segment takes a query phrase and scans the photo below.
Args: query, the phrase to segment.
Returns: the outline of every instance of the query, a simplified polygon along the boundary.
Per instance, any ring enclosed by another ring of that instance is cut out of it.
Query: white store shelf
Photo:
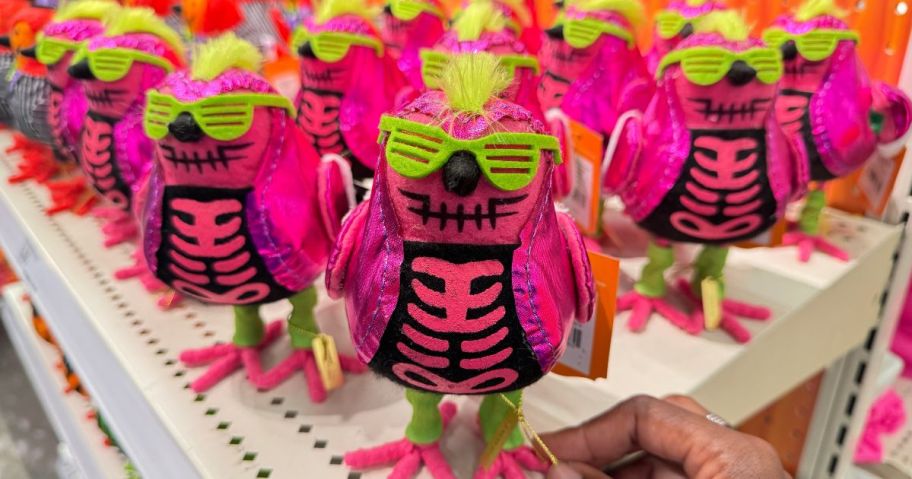
[[[302,378],[297,377],[271,392],[255,392],[238,373],[206,394],[198,397],[184,385],[202,371],[185,369],[176,359],[181,350],[231,338],[231,309],[190,303],[163,313],[138,283],[111,280],[114,269],[130,263],[131,247],[101,248],[102,236],[94,220],[63,214],[49,219],[41,211],[48,201],[42,186],[0,184],[0,240],[84,382],[139,471],[148,478],[253,478],[269,472],[269,478],[349,478],[351,472],[336,462],[347,450],[401,437],[410,409],[397,388],[369,374],[352,378],[323,405],[310,405]],[[770,304],[776,316],[770,323],[753,328],[755,339],[747,346],[737,345],[718,332],[691,337],[654,318],[641,336],[626,332],[624,315],[616,323],[609,380],[594,382],[550,376],[532,387],[525,402],[528,416],[537,429],[546,430],[585,419],[633,393],[692,393],[730,420],[741,420],[863,340],[868,327],[873,324],[899,230],[866,220],[837,217],[835,231],[847,231],[847,238],[835,238],[857,258],[847,264],[816,256],[808,266],[794,262],[794,249],[738,251],[730,255],[729,286],[732,297]],[[459,477],[469,477],[482,446],[474,433],[474,400],[460,399],[460,417],[447,433],[443,448]],[[322,300],[317,316],[323,327],[340,339],[347,337],[341,305]],[[12,173],[14,159],[0,155],[0,178]],[[636,275],[640,262],[623,262],[624,273]],[[288,351],[285,343],[269,352],[277,357]],[[389,471],[374,471],[360,477],[381,478]],[[279,319],[282,306],[264,310]],[[0,152],[7,146],[8,138],[0,133]]]
[[[88,399],[74,392],[64,393],[65,381],[57,366],[61,359],[59,353],[50,345],[39,339],[32,328],[32,306],[24,299],[25,289],[17,283],[3,288],[3,307],[0,315],[16,351],[23,360],[23,365],[59,438],[64,441],[73,456],[81,478],[124,477],[124,457],[113,447],[105,445],[105,436],[94,421],[87,416],[93,411]]]

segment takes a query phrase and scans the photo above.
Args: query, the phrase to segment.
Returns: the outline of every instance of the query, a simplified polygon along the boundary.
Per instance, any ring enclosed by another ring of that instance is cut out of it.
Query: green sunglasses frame
[[[311,47],[319,60],[330,63],[338,62],[346,56],[352,46],[363,46],[372,48],[378,57],[382,57],[384,50],[382,42],[377,39],[363,35],[340,32],[326,31],[311,35],[305,28],[297,28],[292,39],[292,46],[295,51],[306,41],[311,41]]]
[[[396,18],[403,21],[411,21],[418,17],[421,13],[426,12],[443,19],[445,18],[443,12],[435,6],[428,3],[414,0],[391,0],[388,4],[390,8],[392,15]]]
[[[136,61],[160,67],[170,73],[174,71],[174,65],[165,59],[132,49],[122,48],[106,48],[90,51],[83,45],[77,52],[72,60],[74,64],[86,58],[90,69],[96,79],[107,82],[117,81],[125,77],[129,72],[132,64]]]
[[[660,38],[666,40],[673,38],[680,33],[689,20],[679,13],[671,10],[663,10],[658,13],[655,18],[656,30]]]
[[[170,95],[161,93],[156,90],[150,90],[147,94],[147,100],[143,118],[143,127],[146,135],[155,140],[159,140],[169,135],[168,124],[173,121],[182,113],[189,112],[205,134],[219,141],[232,141],[246,134],[252,125],[255,106],[282,108],[286,110],[293,119],[296,115],[296,111],[290,100],[280,95],[251,93],[229,94],[206,98],[193,102],[183,102]]]
[[[78,52],[82,46],[83,42],[75,42],[53,37],[48,37],[40,33],[36,42],[36,59],[41,63],[45,65],[52,65],[57,63],[64,57],[67,52]]]
[[[500,190],[513,191],[526,187],[533,181],[539,169],[543,150],[552,151],[555,165],[562,163],[558,139],[549,135],[507,132],[495,133],[472,140],[459,140],[453,138],[438,126],[427,125],[396,117],[384,115],[380,121],[381,141],[386,138],[385,156],[390,167],[402,176],[414,179],[423,178],[441,169],[453,153],[460,151],[472,151],[484,175],[489,182]]]
[[[800,55],[810,61],[822,61],[833,55],[840,42],[846,40],[854,41],[857,45],[860,41],[858,32],[847,30],[821,29],[813,30],[803,34],[792,34],[778,28],[769,28],[763,34],[763,41],[771,47],[780,48],[788,41],[794,41]]]
[[[435,89],[439,87],[439,79],[450,58],[450,54],[436,50],[430,49],[422,49],[420,52],[421,64],[421,74],[426,87],[430,89]],[[501,65],[507,70],[511,83],[515,77],[516,68],[529,68],[537,75],[540,71],[540,67],[536,57],[528,55],[497,55]]]
[[[631,32],[619,25],[592,18],[587,18],[583,19],[569,19],[564,22],[563,27],[564,37],[567,43],[573,47],[578,49],[587,48],[596,42],[601,34],[605,34],[619,38],[627,42],[629,48],[635,47],[635,39]]]
[[[744,61],[757,71],[757,78],[762,82],[768,84],[775,84],[782,77],[784,69],[780,51],[770,48],[754,48],[741,52],[733,52],[723,48],[715,47],[696,47],[682,50],[675,50],[663,57],[656,74],[657,78],[661,78],[666,68],[674,64],[680,63],[685,76],[693,83],[703,86],[712,85],[722,80],[735,62],[739,60]]]

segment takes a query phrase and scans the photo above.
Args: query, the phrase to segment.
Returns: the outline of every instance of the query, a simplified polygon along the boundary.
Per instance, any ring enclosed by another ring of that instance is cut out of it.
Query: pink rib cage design
[[[261,282],[247,282],[256,275],[256,267],[249,265],[251,258],[246,238],[241,232],[243,205],[240,201],[232,199],[215,200],[207,202],[179,198],[170,201],[169,207],[176,213],[173,217],[173,227],[179,234],[170,233],[168,239],[174,247],[168,253],[172,261],[168,266],[171,273],[177,278],[172,286],[177,290],[211,302],[237,304],[247,304],[259,302],[269,294],[269,285]],[[233,288],[224,293],[217,293],[207,288],[213,281],[220,286]],[[198,259],[216,259],[212,265],[213,275],[208,274],[207,265]],[[185,222],[181,217],[190,218]],[[183,238],[195,240],[190,242]]]
[[[413,279],[412,286],[419,300],[432,307],[445,310],[444,316],[440,317],[427,313],[414,303],[408,303],[408,314],[421,325],[445,337],[451,333],[477,333],[492,327],[505,318],[506,310],[501,306],[477,319],[467,320],[468,310],[489,307],[502,293],[503,284],[497,282],[478,294],[471,294],[471,283],[478,278],[501,275],[505,268],[499,261],[489,260],[458,264],[432,257],[419,257],[412,262],[414,272],[429,274],[444,281],[445,285],[444,292],[434,291],[417,279]],[[459,365],[451,365],[448,358],[416,351],[400,340],[395,346],[411,363],[400,362],[392,366],[392,372],[403,381],[422,389],[428,389],[428,385],[410,378],[409,374],[420,377],[434,385],[431,389],[444,393],[478,394],[507,388],[519,379],[519,373],[511,368],[495,368],[512,354],[513,348],[509,346],[498,349],[498,345],[508,336],[508,329],[505,325],[485,339],[461,341],[458,347],[465,353],[489,353],[482,357],[460,360]],[[412,341],[428,350],[443,353],[455,346],[449,340],[426,335],[405,324],[401,332]],[[429,370],[451,368],[456,368],[469,371],[483,371],[471,378],[458,382],[451,381]],[[480,386],[496,380],[500,380],[492,385]]]
[[[691,171],[693,180],[685,183],[686,192],[680,197],[681,205],[685,210],[672,213],[670,219],[672,226],[681,232],[696,238],[715,241],[740,237],[758,228],[764,220],[758,212],[763,205],[760,195],[762,190],[760,172],[754,169],[759,159],[759,146],[756,140],[749,138],[727,140],[710,136],[702,136],[694,140],[694,158],[699,167],[716,174],[711,176],[695,166]],[[721,215],[729,219],[718,225],[710,219],[719,214],[721,209]],[[707,150],[715,152],[715,158],[703,152]],[[743,159],[739,159],[740,154],[747,154]]]
[[[89,116],[85,120],[82,138],[81,156],[83,170],[87,175],[94,188],[103,196],[115,206],[124,210],[129,208],[130,200],[119,188],[118,179],[115,173],[116,166],[112,148],[114,139],[112,125],[104,121],[96,120]]]
[[[71,145],[68,144],[65,128],[63,107],[64,97],[64,92],[55,88],[49,88],[48,107],[48,122],[56,149],[60,154],[65,155],[68,161],[79,161]]]
[[[340,128],[340,115],[341,99],[333,94],[320,94],[314,91],[305,89],[299,93],[298,120],[307,139],[314,147],[321,156],[328,153],[343,154],[345,147]]]

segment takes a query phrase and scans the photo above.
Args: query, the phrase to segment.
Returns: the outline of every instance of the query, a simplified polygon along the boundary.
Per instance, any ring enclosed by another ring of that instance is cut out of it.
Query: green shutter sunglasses
[[[559,141],[553,136],[531,133],[505,132],[495,133],[473,140],[460,140],[452,137],[439,127],[423,124],[400,118],[384,115],[380,122],[381,140],[386,137],[385,155],[388,163],[393,170],[406,177],[416,179],[425,177],[441,169],[451,156],[458,151],[471,151],[487,180],[497,188],[506,191],[514,191],[527,186],[534,180],[540,165],[543,149],[553,152],[555,165],[561,163]]]
[[[281,108],[286,109],[290,116],[294,117],[296,112],[291,102],[281,95],[248,93],[236,94],[228,94],[207,98],[193,102],[182,102],[173,97],[151,89],[147,94],[147,101],[143,121],[144,131],[150,138],[160,140],[169,134],[168,125],[182,113],[189,113],[205,134],[219,141],[232,141],[242,136],[249,131],[253,122],[254,108],[258,106]]]
[[[783,65],[781,55],[778,50],[770,48],[755,48],[740,52],[734,52],[720,47],[697,47],[673,51],[665,56],[660,63],[657,73],[657,79],[662,76],[665,69],[674,64],[680,63],[683,73],[688,80],[698,85],[707,86],[717,83],[723,79],[736,61],[741,60],[757,71],[757,78],[765,84],[774,84],[783,76]]]
[[[857,32],[852,31],[823,29],[815,30],[802,34],[792,34],[778,28],[770,28],[763,33],[763,40],[769,47],[780,48],[789,41],[794,41],[800,55],[810,61],[822,61],[832,56],[841,41],[850,40],[857,43],[861,40]]]
[[[444,15],[441,10],[432,4],[425,2],[413,0],[391,0],[389,4],[392,15],[398,19],[404,21],[411,21],[418,17],[423,12],[429,13],[444,20]]]
[[[60,61],[67,52],[77,52],[80,48],[83,42],[75,42],[68,40],[53,37],[49,37],[42,34],[38,36],[36,43],[36,59],[41,63],[45,65],[53,65]]]
[[[621,26],[614,23],[591,18],[583,19],[571,19],[564,21],[563,28],[564,37],[568,44],[575,48],[580,49],[589,47],[597,41],[601,34],[605,34],[619,38],[627,42],[629,48],[635,47],[635,40],[631,32]]]
[[[310,42],[311,48],[318,59],[325,62],[334,63],[343,59],[348,53],[352,46],[365,46],[373,49],[378,57],[383,56],[383,45],[378,39],[365,35],[339,32],[325,31],[315,34],[311,34],[302,28],[297,28],[292,41],[292,46],[296,50],[306,42]]]
[[[120,80],[128,74],[134,62],[140,62],[160,67],[170,73],[175,69],[172,63],[161,57],[126,48],[104,48],[90,51],[83,45],[77,52],[72,60],[74,64],[86,59],[93,76],[99,80],[109,82]]]

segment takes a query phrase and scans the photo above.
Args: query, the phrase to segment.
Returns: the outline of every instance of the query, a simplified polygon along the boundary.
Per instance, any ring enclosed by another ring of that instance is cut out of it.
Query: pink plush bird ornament
[[[382,149],[371,198],[349,214],[330,259],[325,279],[330,296],[344,298],[353,342],[358,355],[373,371],[403,386],[414,413],[401,441],[347,454],[344,461],[356,469],[395,464],[394,477],[411,477],[423,463],[435,479],[454,477],[439,448],[446,423],[454,412],[453,404],[440,404],[445,394],[484,396],[478,416],[484,440],[490,443],[506,413],[520,403],[521,391],[548,372],[562,354],[573,318],[586,322],[592,314],[594,290],[589,263],[579,234],[569,216],[556,212],[550,189],[554,167],[561,161],[557,139],[544,133],[544,125],[528,110],[499,96],[512,81],[497,56],[485,53],[453,55],[439,77],[441,90],[431,90],[394,114],[384,116],[380,123]],[[523,443],[519,429],[512,429],[490,465],[479,467],[478,478],[522,475],[521,468],[540,471],[546,468]]]

